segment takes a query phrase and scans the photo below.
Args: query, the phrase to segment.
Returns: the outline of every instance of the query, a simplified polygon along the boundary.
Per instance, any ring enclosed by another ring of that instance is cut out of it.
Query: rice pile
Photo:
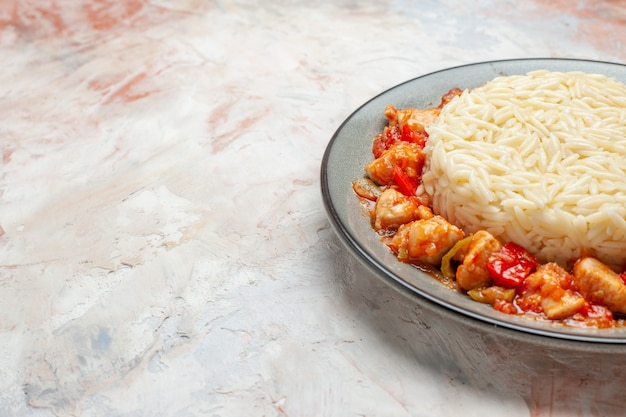
[[[518,76],[499,77],[454,99],[444,107],[438,120],[428,129],[429,139],[425,148],[427,163],[423,176],[423,188],[432,200],[434,211],[469,233],[484,229],[504,241],[513,241],[527,248],[543,262],[556,261],[563,264],[591,250],[603,261],[620,268],[626,264],[626,85],[606,76],[579,72],[552,72],[541,70]]]

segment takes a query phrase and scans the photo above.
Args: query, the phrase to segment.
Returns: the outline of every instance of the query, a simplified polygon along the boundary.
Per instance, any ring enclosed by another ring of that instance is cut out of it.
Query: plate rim
[[[624,334],[617,337],[610,337],[599,335],[588,335],[580,332],[587,331],[576,328],[578,332],[556,332],[530,326],[532,319],[522,318],[522,323],[512,323],[511,318],[519,316],[509,316],[502,313],[502,319],[488,317],[449,303],[409,283],[389,269],[386,264],[373,257],[354,235],[347,224],[341,219],[330,191],[329,173],[332,169],[328,163],[333,154],[333,149],[341,139],[341,134],[349,123],[353,121],[364,109],[383,97],[417,82],[446,73],[471,68],[491,67],[504,65],[529,64],[543,62],[551,62],[564,64],[593,65],[618,68],[626,74],[626,65],[618,62],[572,58],[536,57],[538,58],[517,58],[474,62],[441,69],[423,74],[409,79],[384,90],[365,101],[347,116],[334,132],[323,153],[320,170],[321,190],[324,207],[333,229],[343,243],[357,259],[375,274],[404,292],[429,301],[439,307],[473,321],[493,327],[505,329],[554,341],[558,340],[572,342],[590,343],[594,345],[609,345],[613,347],[626,346],[626,328],[622,329]],[[567,329],[564,325],[560,330]],[[602,328],[595,331],[603,332]]]

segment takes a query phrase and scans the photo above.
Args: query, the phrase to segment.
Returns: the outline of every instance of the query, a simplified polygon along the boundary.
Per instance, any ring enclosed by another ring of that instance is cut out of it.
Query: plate
[[[586,60],[540,58],[494,61],[477,63],[450,68],[414,78],[381,93],[368,101],[351,114],[341,125],[330,140],[323,157],[321,168],[321,187],[325,208],[333,228],[344,243],[362,262],[390,284],[398,285],[419,299],[427,300],[455,313],[478,320],[489,325],[546,337],[584,342],[626,344],[626,328],[604,329],[577,328],[501,313],[489,306],[473,301],[467,296],[446,287],[431,276],[413,266],[400,262],[381,241],[379,237],[371,227],[369,219],[351,187],[352,180],[363,177],[365,164],[372,160],[371,146],[374,136],[382,130],[387,122],[383,112],[386,106],[391,103],[397,108],[413,107],[424,108],[438,105],[443,94],[453,87],[464,89],[478,86],[498,76],[524,74],[532,70],[545,69],[553,71],[579,71],[604,74],[626,83],[626,66],[621,64]]]

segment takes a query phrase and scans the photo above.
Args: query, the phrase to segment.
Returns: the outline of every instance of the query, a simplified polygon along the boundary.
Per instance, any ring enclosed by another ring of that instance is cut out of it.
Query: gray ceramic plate
[[[610,329],[590,329],[569,327],[559,324],[537,321],[527,318],[507,315],[494,310],[489,306],[474,302],[466,296],[446,287],[432,277],[409,265],[399,262],[371,228],[369,221],[351,187],[352,181],[363,176],[363,167],[372,159],[371,150],[372,138],[385,127],[384,109],[389,103],[398,108],[413,107],[422,108],[439,104],[441,96],[452,87],[465,88],[475,87],[500,75],[524,74],[531,70],[544,69],[556,71],[579,71],[601,73],[626,83],[626,65],[583,60],[557,59],[521,59],[479,63],[447,69],[413,79],[390,89],[373,98],[358,109],[341,125],[332,138],[323,157],[321,172],[321,184],[324,203],[333,227],[342,240],[355,255],[384,279],[401,286],[416,295],[419,300],[424,298],[457,313],[492,325],[552,338],[601,343],[626,344],[626,328]]]

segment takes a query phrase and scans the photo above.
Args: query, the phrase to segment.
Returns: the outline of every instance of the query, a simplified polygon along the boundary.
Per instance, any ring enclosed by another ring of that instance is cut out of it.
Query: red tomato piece
[[[593,304],[586,302],[581,309],[581,313],[588,318],[603,319],[613,320],[613,315],[610,309],[606,307],[601,305]]]
[[[507,242],[500,251],[494,253],[488,258],[487,266],[491,277],[495,284],[501,286],[508,288],[514,288],[520,285],[526,277],[530,274],[537,264],[536,258],[531,255],[526,249],[512,242]]]
[[[372,147],[372,152],[375,158],[381,157],[382,153],[390,148],[399,141],[403,141],[416,144],[423,148],[429,135],[425,132],[414,132],[406,123],[401,129],[397,126],[387,126],[382,133],[375,136]]]
[[[408,142],[418,144],[422,148],[424,147],[428,135],[424,132],[425,133],[416,132],[411,129],[407,123],[402,127],[401,136],[401,140]]]
[[[383,152],[387,150],[394,144],[402,140],[402,136],[400,131],[395,125],[390,127],[386,127],[383,132],[377,135],[374,139],[372,148],[372,152],[375,158],[379,158]]]
[[[393,178],[395,183],[398,187],[398,190],[405,195],[410,196],[414,196],[416,192],[417,188],[417,184],[405,173],[399,165],[393,165]]]

